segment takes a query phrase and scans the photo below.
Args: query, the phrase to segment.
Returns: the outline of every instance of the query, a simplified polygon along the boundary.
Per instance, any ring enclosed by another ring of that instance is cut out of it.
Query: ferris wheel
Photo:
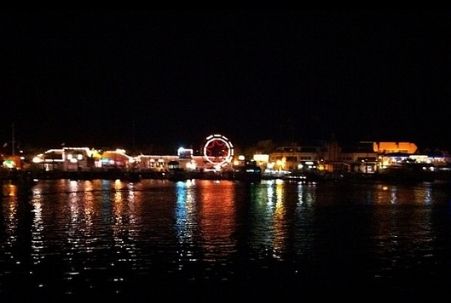
[[[222,167],[231,162],[232,158],[233,158],[234,152],[233,146],[229,139],[222,135],[218,134],[214,134],[206,137],[206,142],[204,146],[204,158],[216,167]]]

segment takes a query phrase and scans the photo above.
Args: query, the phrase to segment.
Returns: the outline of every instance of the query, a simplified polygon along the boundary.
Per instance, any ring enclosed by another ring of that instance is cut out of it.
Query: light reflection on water
[[[197,223],[196,197],[195,186],[195,180],[189,180],[185,182],[180,181],[176,183],[176,192],[177,198],[175,214],[175,227],[179,248],[177,252],[178,256],[178,270],[184,270],[185,264],[198,261],[198,256],[195,252],[195,243],[196,241],[195,236],[198,232]]]
[[[199,231],[201,235],[201,240],[204,257],[206,262],[214,262],[218,260],[224,260],[228,255],[234,251],[235,242],[232,236],[236,227],[235,215],[235,187],[233,183],[229,181],[224,181],[219,183],[213,182],[204,183],[199,193]]]
[[[295,284],[302,280],[321,281],[328,287],[350,280],[362,280],[371,285],[380,281],[387,283],[404,279],[413,283],[422,281],[422,275],[433,281],[446,274],[449,265],[448,256],[451,252],[449,241],[451,189],[446,183],[424,183],[411,185],[385,184],[296,183],[273,180],[250,184],[228,181],[193,180],[174,182],[159,180],[146,180],[136,183],[103,180],[81,181],[58,180],[54,181],[41,181],[29,192],[23,193],[15,184],[7,183],[2,184],[2,202],[0,210],[0,293],[13,293],[24,287],[33,292],[46,291],[59,292],[66,295],[96,291],[114,294],[132,290],[137,281],[145,280],[169,283],[192,281],[226,281],[240,279],[282,279]],[[412,291],[407,283],[401,287]]]

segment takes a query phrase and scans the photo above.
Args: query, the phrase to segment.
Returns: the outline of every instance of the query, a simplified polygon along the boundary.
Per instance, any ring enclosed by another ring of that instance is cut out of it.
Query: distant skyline
[[[450,106],[451,86],[451,11],[235,11],[224,11],[88,11],[82,12],[60,11],[42,11],[34,12],[6,11],[0,13],[0,99],[3,114],[0,120],[0,141],[10,141],[11,123],[15,122],[18,142],[28,146],[75,145],[147,145],[175,146],[201,143],[208,134],[220,132],[238,144],[246,147],[262,140],[309,142],[316,139],[329,139],[333,134],[339,141],[376,140],[412,140],[422,147],[434,146],[451,148]]]

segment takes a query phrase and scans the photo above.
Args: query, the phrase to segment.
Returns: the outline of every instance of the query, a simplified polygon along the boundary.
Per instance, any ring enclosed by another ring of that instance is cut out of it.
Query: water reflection
[[[16,255],[15,257],[13,250],[16,244],[18,237],[18,229],[19,225],[18,210],[17,186],[12,184],[2,184],[2,196],[1,215],[0,217],[3,224],[0,225],[2,230],[0,230],[0,255],[3,254],[5,259],[10,259],[15,262]],[[3,271],[0,276],[4,275]],[[1,260],[0,258],[0,264],[2,264]]]
[[[261,251],[265,253],[272,252],[272,245],[273,241],[272,232],[272,214],[273,212],[272,207],[275,194],[274,193],[274,181],[263,181],[260,185],[255,187],[253,193],[250,197],[250,219],[250,238],[249,243],[252,249],[254,249],[257,253]]]
[[[260,185],[256,187],[254,194],[250,196],[251,210],[252,217],[250,218],[251,222],[251,231],[250,246],[257,250],[257,254],[263,253],[263,257],[269,255],[277,259],[281,259],[284,252],[288,235],[287,213],[286,186],[283,180],[272,180],[268,181],[263,181]]]
[[[367,191],[368,194],[372,194],[370,195],[367,200],[370,204],[374,203],[382,205],[386,204],[419,205],[430,205],[434,202],[433,193],[433,183],[429,182],[425,182],[415,185],[405,186],[407,185],[385,184],[380,184],[374,185],[371,191]],[[440,191],[434,191],[437,193]]]
[[[199,187],[199,219],[198,223],[202,241],[202,245],[204,252],[205,261],[211,262],[224,259],[234,251],[236,245],[235,240],[232,236],[236,228],[235,221],[235,209],[235,184],[230,181],[222,181],[218,182],[210,181],[202,181]]]
[[[316,187],[316,183],[312,182],[306,183],[308,182],[299,182],[297,186],[298,194],[298,205],[301,206],[303,205],[307,206],[311,206],[312,204],[316,199],[316,193],[315,191]]]
[[[285,220],[286,212],[284,203],[286,203],[284,200],[285,196],[284,195],[284,185],[283,181],[276,180],[276,189],[275,191],[276,195],[276,202],[275,209],[273,215],[274,237],[273,243],[273,247],[274,257],[280,258],[283,251],[284,251],[286,238],[287,238],[286,231],[287,233],[287,225]]]
[[[175,225],[177,237],[179,245],[178,256],[179,254],[178,263],[178,270],[183,270],[186,262],[194,262],[198,261],[198,257],[195,251],[195,244],[197,231],[196,224],[197,220],[196,197],[196,180],[189,180],[184,182],[180,181],[176,183],[176,207],[175,211],[176,221]]]
[[[284,279],[301,275],[332,285],[343,276],[343,280],[357,278],[373,280],[393,281],[409,275],[413,271],[433,279],[442,268],[448,268],[450,220],[449,209],[451,190],[448,184],[422,183],[412,185],[386,184],[297,183],[278,180],[264,181],[257,184],[246,184],[228,181],[191,180],[183,182],[172,182],[160,180],[145,180],[139,183],[103,180],[81,181],[58,180],[54,181],[41,181],[25,196],[15,183],[3,183],[0,218],[0,289],[9,281],[21,281],[36,288],[72,294],[94,290],[116,293],[131,288],[137,280],[146,279],[146,286],[162,279],[170,284],[173,279],[195,281],[209,278],[228,279],[239,271],[251,279],[258,277],[261,273],[274,271],[274,276],[284,266]]]
[[[32,234],[31,239],[31,247],[32,251],[31,256],[33,260],[33,264],[36,265],[40,263],[45,257],[45,254],[43,254],[44,246],[44,235],[43,237],[44,229],[44,224],[42,214],[42,203],[40,198],[33,198],[32,202],[33,208],[32,213],[33,211],[34,215],[31,233]]]
[[[119,285],[125,281],[125,274],[116,268],[120,267],[136,268],[136,243],[132,240],[130,241],[129,232],[128,234],[129,228],[133,229],[133,223],[130,222],[131,215],[129,205],[134,203],[133,198],[129,201],[128,191],[124,191],[125,184],[119,180],[115,180],[113,188],[114,190],[112,193],[113,198],[112,205],[112,209],[113,223],[112,221],[113,252],[115,257],[110,264],[113,275],[111,278],[115,283],[113,286],[116,292],[120,292],[121,285]]]
[[[5,197],[13,197],[17,196],[18,190],[18,189],[17,185],[10,183],[5,183],[7,184],[2,184],[2,196]]]

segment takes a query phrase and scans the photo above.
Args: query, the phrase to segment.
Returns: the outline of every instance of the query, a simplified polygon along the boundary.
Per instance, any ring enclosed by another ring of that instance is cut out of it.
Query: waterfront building
[[[63,149],[49,149],[43,153],[36,155],[32,160],[33,163],[40,168],[46,171],[61,170],[63,170],[64,166],[63,163],[64,165]]]
[[[176,155],[140,155],[136,157],[135,156],[136,168],[141,171],[147,171],[164,172],[169,170],[168,166],[169,162],[178,161],[179,157]]]
[[[269,154],[269,162],[274,170],[286,170],[290,171],[299,169],[304,167],[305,163],[317,163],[321,158],[321,150],[319,147],[299,146],[290,146],[286,147],[280,147],[275,150]]]
[[[371,174],[377,172],[378,162],[378,154],[374,151],[373,146],[373,142],[368,142],[362,141],[358,143],[350,146],[346,146],[342,148],[340,154],[339,158],[346,172],[357,173]]]
[[[85,147],[67,147],[60,149],[50,149],[41,154],[36,155],[32,160],[33,164],[39,168],[48,171],[58,170],[65,171],[82,171],[91,170],[95,165],[95,163],[98,158],[98,153],[96,150]]]
[[[94,158],[92,157],[93,153],[89,148],[85,147],[70,147],[66,148],[63,148],[63,169],[66,171],[85,171],[90,169],[94,167]]]
[[[117,149],[115,150],[105,151],[101,154],[100,158],[96,163],[96,167],[106,169],[128,169],[132,168],[135,162],[134,158],[126,154],[125,150],[121,149]]]

